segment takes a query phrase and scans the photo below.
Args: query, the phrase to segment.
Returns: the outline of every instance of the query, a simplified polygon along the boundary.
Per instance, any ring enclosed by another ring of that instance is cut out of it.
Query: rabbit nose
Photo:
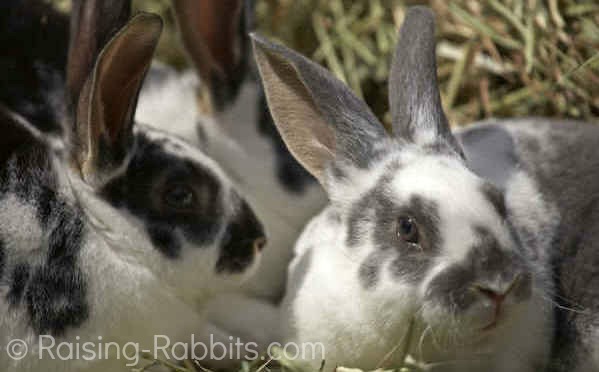
[[[509,292],[509,290],[505,292],[498,291],[498,290],[486,287],[480,286],[477,285],[475,288],[480,294],[494,302],[497,307],[500,306]]]
[[[253,247],[255,252],[260,252],[265,247],[267,243],[267,239],[265,237],[262,237],[255,239],[253,243]]]
[[[492,322],[484,328],[485,330],[493,328],[496,325],[501,313],[502,304],[510,293],[517,285],[520,279],[520,275],[517,275],[508,286],[502,289],[489,285],[475,285],[474,288],[484,297],[488,299],[493,303],[494,307],[494,317]]]
[[[493,301],[497,305],[499,306],[518,284],[521,278],[521,274],[517,274],[508,285],[501,288],[493,285],[475,284],[474,287],[477,291],[485,297]]]

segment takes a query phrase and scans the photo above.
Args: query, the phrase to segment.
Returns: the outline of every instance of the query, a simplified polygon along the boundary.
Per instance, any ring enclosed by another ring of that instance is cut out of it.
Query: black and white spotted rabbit
[[[138,92],[153,55],[162,27],[160,17],[142,12],[121,28],[120,22],[127,22],[128,7],[106,7],[113,22],[103,32],[95,29],[94,17],[100,14],[94,7],[116,2],[84,1],[78,18],[74,18],[67,85],[75,109],[68,142],[40,134],[26,119],[3,106],[0,110],[0,240],[1,309],[0,330],[2,346],[12,339],[24,340],[29,349],[27,356],[18,360],[3,352],[0,356],[0,368],[5,371],[127,371],[129,360],[98,351],[111,341],[118,344],[136,343],[140,350],[153,348],[155,335],[169,337],[171,342],[190,342],[193,333],[197,342],[207,342],[202,307],[214,294],[237,288],[255,270],[265,238],[260,222],[218,165],[196,148],[177,138],[133,121]],[[95,352],[54,358],[39,346],[49,347],[49,338],[53,336],[56,343],[69,342],[73,348],[91,341]]]
[[[281,316],[287,341],[310,342],[315,353],[303,355],[318,367],[323,357],[328,371],[339,365],[368,369],[402,366],[406,353],[425,370],[454,371],[542,371],[550,360],[554,330],[553,269],[555,241],[574,239],[576,231],[589,231],[589,245],[594,232],[583,228],[596,213],[581,206],[576,195],[595,185],[596,153],[576,148],[588,131],[597,139],[597,129],[574,125],[551,133],[548,123],[519,127],[519,123],[492,125],[453,136],[444,114],[437,85],[433,14],[427,8],[413,7],[407,11],[390,74],[389,87],[393,135],[389,135],[367,106],[325,69],[287,48],[254,35],[254,48],[270,109],[280,133],[293,154],[322,184],[331,200],[328,206],[308,224],[296,245]],[[568,316],[580,319],[578,330],[588,335],[580,342],[589,350],[598,346],[596,328],[582,328],[593,323],[569,312]],[[584,162],[561,161],[565,151],[584,155]],[[596,262],[599,256],[583,246],[569,246]],[[561,285],[574,290],[574,276],[563,277]],[[555,204],[552,194],[541,191],[546,188],[555,192],[564,205]],[[566,179],[550,186],[553,176]],[[561,147],[552,157],[548,148]],[[574,269],[560,264],[567,275]],[[562,229],[563,217],[572,218]],[[585,236],[576,244],[586,244]],[[573,129],[577,134],[562,134]]]
[[[253,298],[261,298],[271,302],[280,300],[285,284],[286,269],[292,255],[291,248],[306,222],[324,206],[327,198],[316,180],[299,165],[284,145],[272,121],[252,59],[248,31],[253,28],[253,0],[178,0],[172,2],[182,40],[194,68],[185,70],[181,73],[160,63],[153,64],[140,95],[139,108],[136,114],[138,120],[183,137],[201,147],[222,166],[238,185],[264,224],[270,242],[264,252],[261,270],[247,284],[243,292]],[[219,309],[216,315],[223,315]]]

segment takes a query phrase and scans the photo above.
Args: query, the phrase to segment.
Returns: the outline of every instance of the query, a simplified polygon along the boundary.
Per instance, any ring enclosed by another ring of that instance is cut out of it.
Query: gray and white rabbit
[[[317,368],[324,358],[326,371],[340,365],[365,369],[398,368],[407,356],[427,370],[456,371],[542,371],[551,353],[553,329],[552,243],[557,236],[559,212],[554,203],[545,198],[536,179],[516,166],[504,171],[511,176],[487,179],[477,174],[469,159],[471,154],[451,132],[440,102],[436,73],[433,13],[425,7],[412,7],[406,13],[390,74],[389,91],[394,135],[389,135],[367,106],[329,72],[292,50],[254,35],[255,53],[272,116],[287,146],[307,170],[317,178],[327,192],[330,202],[307,226],[295,246],[295,256],[291,264],[281,317],[286,340],[298,343],[304,358]]]
[[[322,208],[326,200],[325,194],[315,179],[298,164],[286,148],[275,128],[265,102],[261,85],[252,62],[247,32],[253,28],[253,1],[180,0],[172,2],[184,46],[195,68],[180,73],[160,63],[154,63],[142,90],[136,116],[139,121],[149,123],[171,133],[175,133],[195,143],[217,161],[231,176],[263,222],[269,242],[264,252],[260,271],[248,283],[243,293],[252,298],[262,298],[271,302],[279,301],[285,286],[286,269],[292,254],[292,246],[307,221]],[[217,315],[222,315],[222,311],[216,310]]]
[[[128,371],[123,346],[132,342],[138,347],[128,348],[128,358],[134,358],[144,349],[153,350],[156,335],[168,337],[171,344],[178,342],[205,342],[203,306],[215,294],[235,289],[255,271],[265,241],[262,226],[248,205],[219,166],[197,148],[173,136],[133,121],[138,93],[162,29],[162,22],[158,16],[141,13],[121,27],[128,17],[128,7],[111,7],[118,2],[86,1],[74,6],[67,86],[74,112],[67,141],[44,136],[21,116],[0,106],[0,268],[2,296],[0,300],[0,342],[3,346],[16,339],[24,341],[29,353],[21,358],[11,358],[4,350],[0,355],[0,367],[5,371]],[[48,337],[54,337],[55,347],[64,341],[79,351],[58,358],[56,348],[47,350],[52,342]],[[108,28],[98,30],[97,16],[109,14]],[[104,354],[108,343],[120,344],[120,361],[113,348],[110,355]]]
[[[595,154],[599,144],[599,126],[568,120],[536,118],[506,120],[491,120],[473,125],[456,133],[475,172],[512,192],[507,194],[510,210],[523,221],[518,227],[524,242],[550,237],[541,253],[549,254],[549,265],[554,281],[554,292],[550,300],[554,303],[555,323],[553,327],[554,339],[549,370],[586,372],[599,371],[599,256],[599,210],[596,201],[599,196],[599,157]],[[553,226],[551,230],[539,233],[533,224],[547,212],[533,206],[540,200],[551,206],[548,216],[553,222],[544,226]],[[535,185],[534,189],[524,185]]]

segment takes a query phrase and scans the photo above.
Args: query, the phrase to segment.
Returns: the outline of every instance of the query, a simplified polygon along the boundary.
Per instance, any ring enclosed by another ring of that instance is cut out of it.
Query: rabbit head
[[[152,58],[163,24],[158,16],[141,12],[119,30],[119,26],[128,18],[128,1],[85,1],[75,6],[71,29],[72,34],[67,85],[76,112],[73,116],[68,160],[71,168],[86,189],[106,203],[107,208],[102,209],[97,203],[86,208],[101,218],[106,210],[116,209],[151,242],[150,247],[160,258],[141,252],[142,257],[136,257],[165,279],[175,290],[195,294],[219,288],[209,280],[198,283],[198,271],[206,278],[238,283],[238,278],[245,278],[255,265],[265,241],[262,227],[252,210],[217,164],[195,147],[176,137],[134,122],[134,116],[139,90]],[[102,48],[105,39],[108,43]]]
[[[504,342],[505,334],[530,319],[539,304],[542,291],[526,248],[521,243],[511,223],[502,191],[474,174],[469,168],[459,143],[453,136],[443,111],[437,85],[434,34],[434,17],[427,8],[413,7],[406,15],[390,73],[389,90],[394,135],[389,135],[367,106],[326,70],[293,51],[253,35],[255,53],[272,116],[286,144],[301,164],[318,179],[327,192],[330,200],[329,207],[306,228],[296,247],[299,256],[291,266],[285,302],[289,308],[292,337],[324,342],[327,354],[334,363],[354,363],[363,368],[374,368],[397,343],[405,342],[409,350],[430,361],[442,355],[456,357],[460,350],[471,356],[475,352],[493,352],[496,344]],[[413,340],[400,341],[412,321],[418,332]]]

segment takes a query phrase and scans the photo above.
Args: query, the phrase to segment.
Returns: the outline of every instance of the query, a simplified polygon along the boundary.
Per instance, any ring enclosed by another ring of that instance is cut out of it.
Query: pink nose
[[[476,289],[483,295],[495,303],[497,307],[499,307],[511,289],[510,287],[506,292],[502,293],[493,289],[488,288],[480,286],[476,286]]]
[[[491,329],[496,325],[499,318],[501,314],[501,307],[504,301],[509,294],[516,285],[519,278],[517,276],[512,283],[503,291],[489,286],[475,285],[475,289],[482,295],[492,301],[495,307],[494,316],[493,321],[483,329]]]

